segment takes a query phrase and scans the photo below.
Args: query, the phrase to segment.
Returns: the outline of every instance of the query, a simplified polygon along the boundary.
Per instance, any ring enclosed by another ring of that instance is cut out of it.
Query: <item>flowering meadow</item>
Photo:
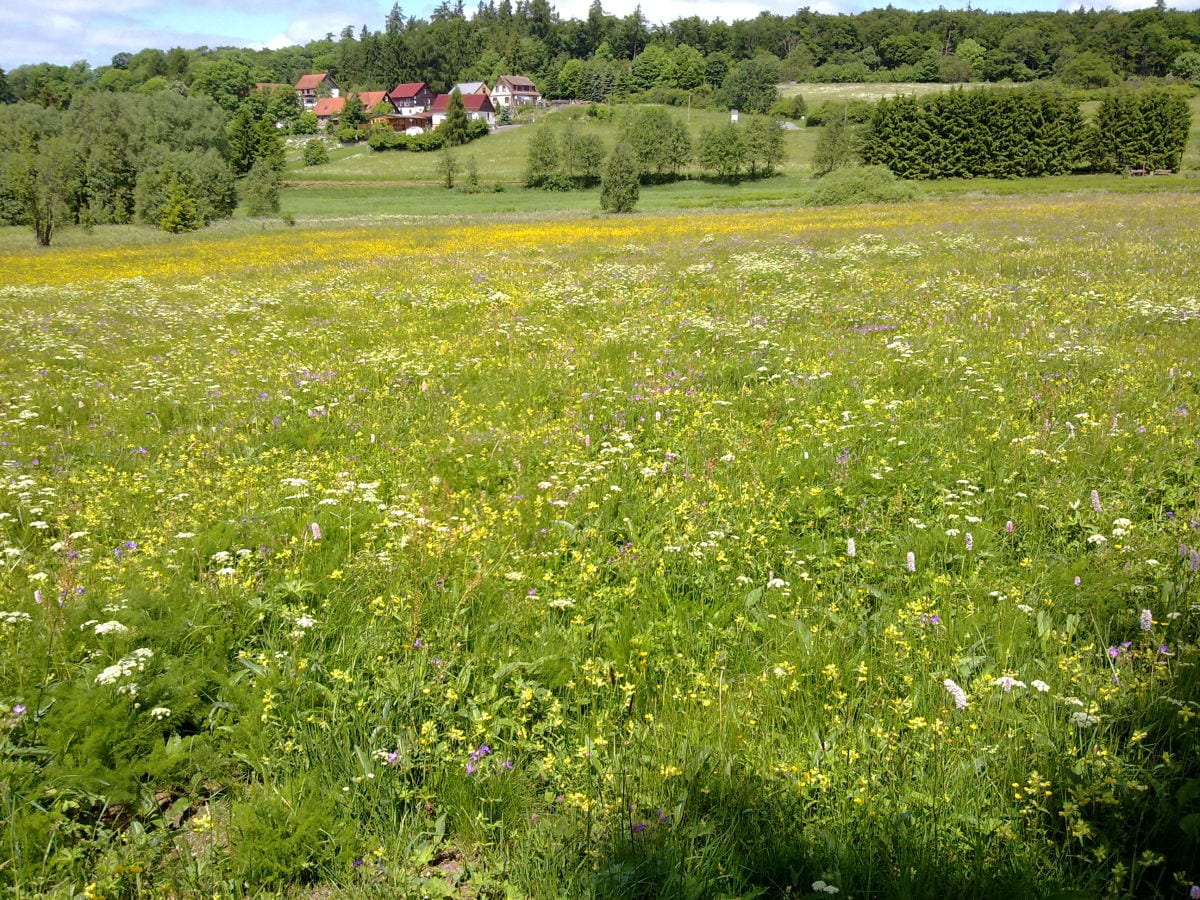
[[[0,264],[0,894],[18,897],[779,897],[1200,897],[1200,212],[1200,196],[1065,195],[837,209],[409,223],[219,231],[144,244],[8,252]]]

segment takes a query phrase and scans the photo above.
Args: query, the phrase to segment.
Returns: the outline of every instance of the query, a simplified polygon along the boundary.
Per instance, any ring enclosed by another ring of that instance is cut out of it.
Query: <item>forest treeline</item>
[[[547,0],[487,0],[469,13],[461,1],[441,3],[428,18],[409,17],[395,4],[379,30],[349,25],[302,46],[257,50],[239,48],[147,49],[115,55],[108,66],[34,64],[0,72],[0,100],[64,108],[82,90],[153,93],[166,90],[209,96],[229,111],[260,82],[292,84],[305,72],[329,72],[344,89],[388,89],[401,82],[426,81],[439,92],[462,80],[492,81],[501,74],[522,73],[534,78],[547,98],[599,100],[649,93],[652,99],[738,100],[732,80],[760,80],[764,74],[785,81],[1029,81],[1053,77],[1076,87],[1103,87],[1132,76],[1200,79],[1200,11],[1176,11],[1163,6],[1131,12],[1080,9],[1073,12],[989,13],[967,9],[914,12],[888,7],[854,15],[824,14],[805,8],[787,16],[764,12],[752,19],[729,23],[692,16],[653,26],[639,8],[624,17],[611,15],[595,0],[585,19],[561,18]]]

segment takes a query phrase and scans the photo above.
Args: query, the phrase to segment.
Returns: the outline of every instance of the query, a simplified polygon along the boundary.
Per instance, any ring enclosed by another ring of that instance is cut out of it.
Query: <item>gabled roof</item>
[[[486,83],[478,81],[459,83],[454,86],[464,96],[476,93],[487,93],[488,89]]]
[[[418,82],[414,83],[402,83],[389,92],[394,102],[415,97],[422,89],[429,90],[425,82]]]
[[[321,83],[327,79],[332,82],[327,73],[304,74],[294,86],[297,91],[306,90],[315,90]]]
[[[342,97],[336,98],[321,98],[316,101],[313,111],[318,118],[339,116],[342,112],[345,106],[346,98]]]
[[[497,82],[497,88],[502,84],[507,86],[511,92],[530,93],[538,93],[536,86],[530,79],[524,76],[512,75],[514,76],[500,76]]]
[[[366,111],[370,112],[380,103],[386,101],[392,106],[390,94],[388,91],[363,91],[352,95],[358,97],[361,101]]]
[[[469,112],[494,112],[495,108],[486,94],[469,94],[462,97],[465,109]],[[446,112],[451,94],[439,94],[431,106],[431,113],[442,113]]]

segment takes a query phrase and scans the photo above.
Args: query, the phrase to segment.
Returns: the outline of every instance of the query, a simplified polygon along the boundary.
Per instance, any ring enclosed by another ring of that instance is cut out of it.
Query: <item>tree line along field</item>
[[[618,141],[624,119],[643,107],[617,105],[602,118],[588,116],[585,105],[544,112],[533,123],[504,129],[456,150],[459,160],[474,159],[484,192],[466,196],[435,187],[443,180],[438,153],[373,152],[362,145],[333,150],[330,165],[304,166],[297,148],[289,158],[282,209],[300,217],[337,218],[361,213],[374,216],[548,211],[598,208],[598,192],[551,192],[522,190],[531,136],[542,127],[561,137],[569,129],[598,137],[607,149]],[[807,127],[784,131],[784,158],[773,178],[727,184],[703,178],[694,170],[683,183],[643,186],[638,208],[655,210],[715,206],[802,204],[819,183],[813,177],[814,155],[822,127]],[[1179,176],[1154,179],[1132,179],[1103,175],[1024,179],[950,179],[914,184],[914,191],[923,196],[943,196],[973,192],[1008,193],[1109,190],[1126,191],[1192,190],[1200,160],[1200,96],[1189,99],[1192,125]],[[809,99],[809,109],[857,100],[872,102],[891,96],[929,93],[951,88],[943,85],[805,85],[782,86],[781,93],[796,92]],[[694,143],[704,131],[729,121],[729,112],[669,107],[668,114],[686,123]],[[1080,105],[1085,119],[1094,117],[1100,101],[1089,101]]]
[[[1198,890],[1200,480],[1196,194],[960,197],[878,207],[682,212],[604,218],[566,214],[317,225],[238,222],[183,237],[110,228],[41,251],[5,240],[0,262],[0,883],[10,896],[815,897],[1186,897]]]

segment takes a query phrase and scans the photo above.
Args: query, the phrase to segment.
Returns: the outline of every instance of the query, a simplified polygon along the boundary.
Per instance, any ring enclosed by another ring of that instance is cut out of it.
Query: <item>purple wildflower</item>
[[[1139,618],[1139,627],[1144,632],[1148,632],[1152,630],[1153,626],[1153,619],[1151,609],[1142,609]]]
[[[1014,533],[1015,527],[1013,520],[1008,520],[1005,525],[1005,531],[1008,535]]]
[[[1103,508],[1101,502],[1098,490],[1093,489],[1090,494],[1090,500],[1092,508],[1097,514],[1101,513]]]
[[[968,704],[965,690],[950,678],[944,680],[943,685],[950,694],[954,701],[956,708],[961,710],[967,708]]]
[[[320,526],[315,522],[310,525],[309,529],[312,539],[316,541],[322,538]]]
[[[906,567],[908,572],[912,573],[916,573],[916,560],[914,551],[909,551],[906,556]]]
[[[973,550],[974,540],[972,532],[967,532],[965,536],[965,549],[969,552]]]
[[[15,716],[19,717],[25,714],[27,710],[26,706],[18,703],[12,707],[12,712]]]

